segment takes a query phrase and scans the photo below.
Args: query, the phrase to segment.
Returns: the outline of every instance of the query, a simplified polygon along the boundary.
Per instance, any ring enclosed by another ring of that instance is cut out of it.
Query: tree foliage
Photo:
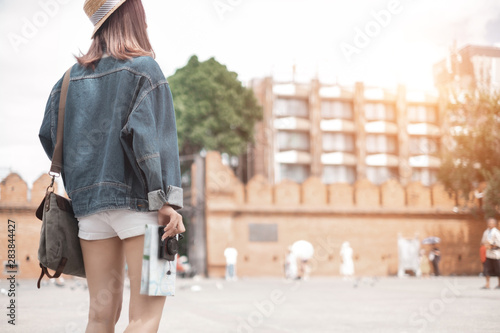
[[[177,70],[174,75],[168,78],[172,91],[176,115],[179,143],[179,150],[182,155],[197,153],[202,149],[219,151],[234,155],[239,155],[245,152],[248,143],[253,142],[254,134],[254,124],[262,118],[262,109],[258,104],[252,90],[245,87],[238,81],[236,73],[228,71],[226,67],[212,58],[201,63],[196,56],[192,56],[186,66]]]
[[[490,213],[499,205],[500,179],[500,93],[492,94],[481,92],[477,92],[458,98],[452,98],[448,108],[447,121],[449,128],[449,135],[443,150],[442,165],[439,173],[439,177],[449,191],[458,192],[469,194],[480,182],[487,181],[488,185],[484,199],[485,207]]]
[[[485,209],[486,216],[493,216],[497,215],[500,211],[500,168],[496,168],[493,174],[489,177],[488,182],[488,186],[486,189],[486,194],[484,199]]]

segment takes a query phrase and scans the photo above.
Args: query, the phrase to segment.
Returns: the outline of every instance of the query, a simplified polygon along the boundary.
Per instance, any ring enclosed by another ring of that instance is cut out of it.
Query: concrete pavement
[[[314,277],[306,281],[287,281],[277,278],[244,278],[234,282],[227,282],[221,279],[177,279],[177,296],[167,298],[159,332],[245,333],[258,332],[294,333],[359,332],[402,333],[431,332],[448,333],[500,332],[500,290],[479,290],[485,279],[478,277],[444,277],[423,279],[386,277],[377,279],[365,278],[358,280],[346,281],[340,278]],[[41,289],[36,289],[36,280],[20,280],[17,287],[16,310],[16,326],[8,325],[7,308],[9,299],[5,294],[0,295],[3,312],[0,324],[0,332],[83,333],[85,329],[89,301],[88,292],[82,285],[83,278],[77,285],[76,280],[66,280],[66,287],[58,287],[53,284],[44,285]],[[128,319],[129,290],[125,289],[122,313],[115,332],[124,332]],[[8,281],[2,278],[0,288],[8,288]]]

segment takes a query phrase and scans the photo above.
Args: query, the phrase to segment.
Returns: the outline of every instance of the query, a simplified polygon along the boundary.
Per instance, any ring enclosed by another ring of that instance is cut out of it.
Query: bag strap
[[[38,280],[37,285],[38,289],[40,289],[40,284],[42,277],[43,279],[44,274],[48,276],[46,277],[53,278],[58,278],[62,274],[64,269],[67,262],[67,258],[66,257],[62,257],[57,269],[55,273],[52,275],[48,272],[47,267],[43,266],[40,262],[39,264],[41,268],[41,274]]]
[[[56,138],[56,142],[53,154],[51,167],[49,173],[52,177],[52,181],[47,190],[47,194],[54,183],[55,177],[60,175],[62,170],[63,139],[64,125],[65,109],[70,78],[72,66],[66,72],[63,79],[60,96],[58,116],[58,122]],[[58,278],[62,274],[68,258],[63,257],[60,262],[55,273],[52,275],[48,272],[47,268],[40,263],[41,272],[37,284],[38,290],[40,287],[40,282],[44,275],[46,275],[50,278]],[[45,200],[49,201],[46,196]]]
[[[56,141],[55,148],[53,153],[52,162],[49,174],[54,175],[60,175],[62,168],[63,144],[64,121],[65,113],[65,109],[68,89],[70,78],[70,74],[72,67],[70,67],[66,72],[64,76],[60,96],[58,116],[58,121]]]

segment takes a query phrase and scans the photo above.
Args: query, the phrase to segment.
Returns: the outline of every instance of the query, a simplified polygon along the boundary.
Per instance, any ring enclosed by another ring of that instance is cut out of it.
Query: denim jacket
[[[139,211],[152,211],[160,209],[165,203],[177,210],[183,206],[176,122],[170,87],[156,61],[150,57],[139,57],[124,61],[109,57],[102,57],[94,71],[77,64],[72,67],[67,97],[64,125],[63,158],[62,177],[66,191],[71,200],[76,217],[83,217],[100,211],[124,208]],[[62,83],[62,77],[54,86],[48,100],[39,135],[44,150],[51,160],[56,141],[59,102]]]

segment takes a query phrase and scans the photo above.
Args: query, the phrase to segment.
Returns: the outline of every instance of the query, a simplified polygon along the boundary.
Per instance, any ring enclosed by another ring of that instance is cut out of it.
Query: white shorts
[[[158,225],[158,211],[148,212],[141,212],[125,209],[120,209],[118,210],[112,210],[104,211],[80,218],[78,218],[79,233],[78,234],[79,238],[87,240],[97,240],[111,238],[117,236],[121,239],[142,235],[145,233],[145,224],[154,224]]]

